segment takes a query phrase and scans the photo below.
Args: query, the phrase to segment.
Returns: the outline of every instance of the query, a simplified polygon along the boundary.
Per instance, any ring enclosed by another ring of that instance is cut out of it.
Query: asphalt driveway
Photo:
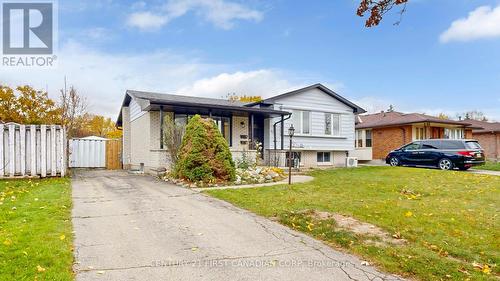
[[[75,271],[77,280],[288,280],[400,280],[396,277],[380,273],[357,258],[337,251],[307,236],[227,203],[190,190],[171,185],[147,176],[130,175],[122,171],[76,171],[73,181],[73,222],[75,233]]]

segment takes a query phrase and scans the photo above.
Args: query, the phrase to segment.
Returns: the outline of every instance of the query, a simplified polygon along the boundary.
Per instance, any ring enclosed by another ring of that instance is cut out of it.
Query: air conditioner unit
[[[358,158],[356,157],[347,157],[346,160],[346,167],[357,167],[358,165]]]

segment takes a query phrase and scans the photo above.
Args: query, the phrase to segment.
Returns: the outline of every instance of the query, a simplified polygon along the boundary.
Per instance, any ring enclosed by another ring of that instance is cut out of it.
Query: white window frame
[[[425,135],[425,128],[423,127],[415,127],[415,140],[422,140],[426,138]],[[420,132],[421,134],[418,133]]]
[[[465,133],[463,128],[444,128],[444,138],[449,139],[464,139],[465,137]]]
[[[323,134],[327,136],[338,137],[342,136],[341,124],[342,122],[342,114],[338,113],[336,113],[324,112],[323,123],[324,127],[325,125],[325,131],[324,129]],[[330,134],[326,134],[326,115],[330,115]],[[334,129],[334,120],[335,120],[334,116],[338,116],[338,121],[337,126],[338,124],[338,132],[339,133],[335,134]]]
[[[316,160],[318,165],[331,165],[332,163],[332,152],[330,151],[317,151],[316,154]],[[324,154],[326,154],[327,152],[330,156],[329,155],[329,160],[328,162],[324,161]],[[323,161],[318,161],[318,153],[322,153],[323,155],[322,154]]]
[[[312,112],[307,110],[301,110],[293,109],[292,111],[292,115],[295,114],[299,114],[299,124],[294,124],[295,119],[296,118],[292,117],[292,123],[295,127],[296,133],[296,135],[302,135],[307,136],[312,134]],[[304,112],[308,112],[309,116],[308,125],[309,129],[309,133],[304,133],[304,125],[303,127],[304,121]]]
[[[358,130],[355,130],[355,148],[363,148],[365,143],[363,139],[364,139],[364,130],[360,129],[356,129]],[[361,147],[359,144],[359,140],[361,140]]]

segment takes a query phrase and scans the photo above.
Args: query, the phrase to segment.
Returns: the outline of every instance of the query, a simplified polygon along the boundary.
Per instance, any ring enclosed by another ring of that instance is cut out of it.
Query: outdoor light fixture
[[[293,126],[293,124],[292,123],[288,130],[288,134],[290,139],[289,152],[289,178],[288,182],[290,186],[291,183],[291,178],[292,160],[292,139],[294,135],[295,129]]]
[[[288,132],[288,133],[291,139],[294,135],[295,129],[293,126],[293,124],[289,127]]]

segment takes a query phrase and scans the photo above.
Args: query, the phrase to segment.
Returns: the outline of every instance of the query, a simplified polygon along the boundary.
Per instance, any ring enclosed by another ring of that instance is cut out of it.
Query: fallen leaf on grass
[[[61,239],[59,240],[64,240],[65,239],[65,235],[63,234],[62,235],[61,234],[59,238]]]
[[[39,265],[37,265],[37,271],[40,272],[44,272],[47,270],[45,268]]]
[[[413,216],[413,213],[410,211],[409,211],[405,213],[405,217],[409,217]]]

